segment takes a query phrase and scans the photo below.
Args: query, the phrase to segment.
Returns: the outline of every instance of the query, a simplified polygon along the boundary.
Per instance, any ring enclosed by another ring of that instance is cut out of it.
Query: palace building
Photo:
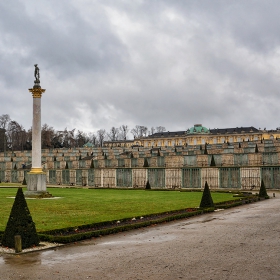
[[[235,143],[240,143],[246,141],[254,141],[270,139],[271,140],[276,139],[280,137],[280,129],[272,130],[261,130],[251,126],[252,127],[221,128],[223,129],[216,128],[212,129],[202,126],[202,124],[196,124],[190,128],[185,131],[165,132],[155,133],[146,137],[136,138],[133,140],[128,140],[108,141],[104,142],[104,146],[111,147],[130,147],[134,146],[151,147],[162,147],[196,145],[212,144]]]

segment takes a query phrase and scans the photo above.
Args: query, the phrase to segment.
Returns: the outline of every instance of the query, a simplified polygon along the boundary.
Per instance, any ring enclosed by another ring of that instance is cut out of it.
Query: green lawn
[[[143,215],[187,208],[198,207],[202,196],[202,192],[155,191],[135,190],[94,189],[48,188],[48,191],[57,199],[28,199],[26,200],[33,219],[36,225],[37,231],[41,231],[75,226],[97,222],[120,219]],[[0,195],[1,214],[0,221],[0,231],[4,230],[14,201],[11,197],[15,196],[17,188],[0,188]],[[234,199],[231,193],[212,193],[212,197],[215,203]]]

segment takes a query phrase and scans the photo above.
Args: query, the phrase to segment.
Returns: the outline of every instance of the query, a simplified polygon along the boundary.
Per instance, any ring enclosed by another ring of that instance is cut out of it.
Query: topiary
[[[145,157],[144,162],[143,168],[144,167],[149,167],[148,161]]]
[[[214,156],[212,154],[210,166],[216,166]]]
[[[23,185],[27,185],[27,183],[25,177],[24,178],[22,184]]]
[[[94,167],[94,163],[92,159],[91,162],[90,168],[93,169]]]
[[[204,154],[208,154],[207,147],[206,143],[205,145]]]
[[[66,161],[65,169],[69,169],[68,164]]]
[[[257,196],[264,198],[269,198],[268,194],[267,193],[265,185],[263,180],[262,178],[261,185],[259,192],[259,195]]]
[[[199,208],[207,208],[214,207],[214,205],[211,194],[207,181],[206,180],[205,185],[202,197]]]
[[[22,249],[28,248],[34,246],[39,246],[39,238],[37,234],[35,224],[33,221],[30,213],[23,193],[22,188],[18,188],[14,203],[9,217],[5,231],[2,238],[2,245],[11,248],[15,248],[15,241],[14,239],[15,235],[20,235],[22,240]]]
[[[151,189],[151,187],[149,181],[149,179],[146,184],[145,189]]]
[[[256,143],[255,149],[255,153],[258,153],[258,147]]]

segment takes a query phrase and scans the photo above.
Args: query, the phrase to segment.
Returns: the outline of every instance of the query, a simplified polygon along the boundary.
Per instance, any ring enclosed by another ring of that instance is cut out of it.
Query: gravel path
[[[70,279],[166,279],[201,279],[205,280],[258,279],[280,279],[280,245],[279,241],[280,233],[280,194],[276,194],[277,197],[261,202],[165,224],[90,240],[50,250],[20,255],[0,255],[0,279],[24,279],[28,280],[39,279],[43,280]]]

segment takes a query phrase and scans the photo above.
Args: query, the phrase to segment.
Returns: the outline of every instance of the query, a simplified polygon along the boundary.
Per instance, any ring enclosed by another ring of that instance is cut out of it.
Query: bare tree
[[[79,130],[78,130],[77,134],[75,138],[76,138],[76,142],[78,147],[83,147],[83,145],[87,143],[89,138],[88,138],[87,134]]]
[[[9,115],[8,114],[4,114],[0,116],[0,128],[6,129],[6,128],[8,124],[11,120]]]
[[[95,133],[91,132],[91,134],[90,132],[88,136],[89,138],[89,142],[93,144],[95,146],[97,142],[97,135],[96,137]]]
[[[7,141],[6,131],[6,127],[10,120],[10,116],[8,114],[4,114],[0,116],[0,128],[4,129],[3,136],[4,137],[0,140],[1,146],[1,150],[2,148],[3,146],[3,150],[4,152],[6,151]]]
[[[119,134],[120,140],[127,140],[127,136],[129,132],[128,126],[126,125],[121,125],[119,129]]]
[[[103,141],[104,143],[106,135],[106,131],[105,129],[101,129],[97,131],[97,136],[98,142],[101,147],[103,146]]]
[[[10,121],[8,125],[7,133],[8,139],[8,145],[13,151],[16,150],[22,150],[23,148],[23,142],[25,130],[24,129],[20,124],[15,121]]]
[[[156,126],[156,132],[160,133],[166,131],[166,128],[162,126],[158,126],[157,128]]]
[[[134,138],[139,138],[147,135],[148,130],[146,126],[142,126],[136,125],[135,128],[131,129],[131,133],[133,134]]]
[[[53,146],[52,143],[53,139],[55,135],[55,131],[54,131],[53,127],[49,127],[47,124],[43,124],[41,132],[42,146],[43,149],[47,148],[51,148]]]
[[[65,136],[64,140],[66,144],[67,142],[67,147],[72,148],[72,147],[76,147],[76,143],[75,130],[76,130],[74,127],[74,129],[67,131],[66,129],[65,133],[64,138]]]
[[[150,132],[149,130],[149,135],[151,135],[155,133],[155,128],[153,127],[152,126]]]
[[[119,129],[115,127],[112,127],[107,135],[110,140],[110,141],[114,141],[118,140],[119,133]]]

